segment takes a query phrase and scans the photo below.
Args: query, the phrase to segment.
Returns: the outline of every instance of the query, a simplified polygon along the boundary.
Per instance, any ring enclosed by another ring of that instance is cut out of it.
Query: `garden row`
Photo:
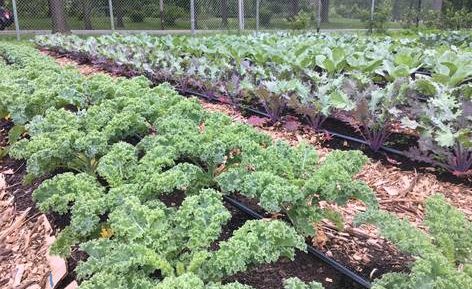
[[[282,257],[293,258],[296,249],[307,250],[303,236],[315,234],[316,223],[325,217],[340,223],[337,213],[318,207],[320,200],[342,205],[351,198],[363,199],[371,208],[358,221],[378,224],[383,234],[402,248],[418,257],[409,274],[389,273],[374,284],[374,288],[415,288],[426,282],[438,288],[466,288],[472,282],[470,222],[439,195],[428,200],[426,221],[431,235],[420,232],[407,223],[377,210],[373,194],[365,184],[352,178],[367,160],[360,152],[333,151],[320,161],[315,150],[307,145],[292,147],[283,142],[277,142],[247,126],[234,123],[224,115],[205,112],[197,102],[180,96],[167,84],[151,88],[146,78],[116,79],[100,74],[85,78],[73,69],[63,69],[31,47],[1,43],[0,112],[16,124],[9,132],[10,156],[27,161],[28,182],[40,177],[48,177],[32,195],[41,210],[70,216],[70,223],[60,233],[52,248],[54,253],[67,257],[77,245],[89,257],[75,269],[82,281],[80,288],[251,288],[238,283],[221,284],[223,278],[263,263],[273,262]],[[247,221],[226,240],[219,240],[223,225],[232,217],[222,203],[222,195],[235,192],[255,199],[265,211],[286,215],[294,226],[280,220]],[[167,206],[160,197],[182,193],[186,196],[180,206]],[[319,283],[304,284],[299,279],[286,279],[285,288],[321,288]]]
[[[194,38],[183,36],[154,37],[146,35],[123,36],[118,34],[84,39],[74,36],[52,35],[37,37],[35,41],[39,46],[86,61],[91,61],[121,75],[145,75],[156,83],[169,82],[183,93],[200,93],[209,99],[229,103],[240,108],[249,107],[263,113],[274,123],[287,114],[296,115],[316,130],[321,130],[326,119],[335,118],[347,124],[376,152],[384,145],[390,142],[393,130],[399,127],[416,131],[417,143],[402,153],[413,160],[432,164],[458,175],[470,174],[472,163],[472,83],[472,53],[465,40],[461,48],[442,45],[429,48],[431,36],[425,35],[419,40],[415,38],[370,38],[351,35],[336,36],[315,34],[287,35],[264,34],[257,36],[236,36],[220,35]]]

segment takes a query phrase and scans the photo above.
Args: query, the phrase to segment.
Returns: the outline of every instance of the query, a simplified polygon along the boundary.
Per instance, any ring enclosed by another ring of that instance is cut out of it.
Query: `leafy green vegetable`
[[[466,219],[464,215],[445,201],[443,196],[437,195],[427,199],[426,206],[425,225],[427,225],[429,235],[415,228],[406,221],[397,219],[389,213],[378,211],[370,211],[360,215],[356,221],[363,223],[371,223],[379,227],[381,234],[398,246],[402,250],[408,252],[417,257],[416,261],[412,264],[410,273],[390,273],[383,275],[381,279],[375,282],[373,288],[378,289],[398,288],[402,289],[425,288],[467,288],[472,280],[471,262],[472,258],[472,236],[470,232],[472,228],[472,223]]]

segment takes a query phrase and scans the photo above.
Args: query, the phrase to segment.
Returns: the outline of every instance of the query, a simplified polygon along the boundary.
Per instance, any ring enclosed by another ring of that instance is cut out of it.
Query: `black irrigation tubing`
[[[330,131],[328,130],[324,130],[329,134],[339,138],[355,142],[362,144],[368,145],[370,144],[366,141],[355,137],[353,137],[339,133]],[[380,149],[386,152],[406,157],[406,156],[405,152],[391,148],[383,146],[381,146]]]
[[[368,146],[369,144],[367,141],[354,137],[324,129],[327,133],[336,137],[350,141],[360,143]],[[178,92],[199,97],[204,99],[218,102],[218,99],[210,97],[204,94],[188,90],[184,90],[177,88],[176,89]],[[388,153],[395,154],[401,156],[406,157],[405,152],[395,149],[384,146],[381,146],[380,149]],[[258,115],[266,117],[270,117],[269,114],[260,111],[256,109],[252,108],[248,106],[238,106],[243,109],[251,112]]]
[[[358,284],[368,289],[372,286],[370,282],[356,273],[347,268],[343,265],[331,258],[327,256],[322,252],[307,244],[308,253],[317,258],[338,272],[349,278]],[[262,219],[263,216],[236,200],[228,196],[224,195],[223,197],[225,201],[226,201],[236,208],[249,216],[254,219]]]

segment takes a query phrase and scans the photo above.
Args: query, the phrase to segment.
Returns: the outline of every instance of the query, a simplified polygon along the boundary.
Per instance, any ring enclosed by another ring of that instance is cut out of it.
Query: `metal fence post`
[[[244,30],[244,4],[243,0],[238,0],[238,10],[239,26],[239,30],[242,31]]]
[[[371,6],[370,19],[369,32],[372,33],[373,31],[374,20],[375,6],[375,0],[371,0]]]
[[[14,15],[13,14],[15,27],[16,33],[16,37],[17,41],[20,41],[20,33],[19,22],[18,18],[17,5],[16,0],[12,0],[13,11]]]
[[[164,30],[164,5],[163,0],[160,0],[159,3],[160,16],[160,20],[161,30]]]
[[[113,0],[108,0],[109,6],[110,22],[111,26],[111,30],[114,31],[115,31],[114,13],[113,10]]]
[[[193,36],[195,33],[195,0],[191,0],[190,2],[190,6],[191,28],[191,32]]]
[[[317,30],[318,34],[320,32],[321,22],[321,14],[322,4],[321,0],[318,0],[317,3]]]
[[[260,18],[259,12],[260,8],[260,0],[256,0],[256,32],[259,32]]]

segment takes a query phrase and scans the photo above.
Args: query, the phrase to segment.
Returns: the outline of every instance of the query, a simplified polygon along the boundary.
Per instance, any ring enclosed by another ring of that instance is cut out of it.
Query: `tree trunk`
[[[402,5],[402,0],[395,0],[393,6],[393,20],[397,21],[401,19],[402,11],[401,7]]]
[[[229,27],[228,26],[228,4],[227,0],[222,0],[221,3],[221,8],[222,26],[225,28]]]
[[[124,13],[121,0],[114,0],[113,3],[113,7],[115,22],[116,27],[119,28],[124,28],[124,20],[123,22]]]
[[[84,25],[84,29],[87,30],[93,30],[91,17],[92,15],[92,6],[90,0],[82,0],[82,6]]]
[[[442,10],[443,2],[442,0],[433,0],[432,5],[432,9],[436,11],[440,11]]]
[[[329,0],[321,0],[321,22],[324,23],[328,23],[329,21]]]
[[[416,27],[419,27],[420,17],[422,6],[422,0],[418,0],[417,12],[416,17]]]
[[[69,33],[70,31],[66,18],[64,6],[62,0],[50,0],[50,4],[52,20],[52,32],[55,33]]]
[[[299,0],[291,0],[291,16],[295,16],[298,15],[299,9]]]

